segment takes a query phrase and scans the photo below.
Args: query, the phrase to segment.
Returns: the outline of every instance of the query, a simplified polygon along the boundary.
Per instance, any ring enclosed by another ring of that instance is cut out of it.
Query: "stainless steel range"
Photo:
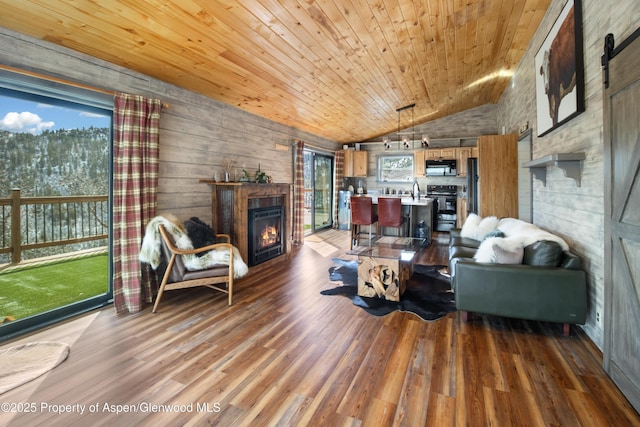
[[[434,207],[435,207],[434,229],[437,231],[449,231],[456,226],[457,222],[456,208],[457,204],[457,196],[458,188],[454,185],[429,185],[427,188],[427,196],[435,199]]]

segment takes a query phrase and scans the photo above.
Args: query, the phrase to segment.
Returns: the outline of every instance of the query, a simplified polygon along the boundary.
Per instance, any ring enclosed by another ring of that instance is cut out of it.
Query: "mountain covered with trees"
[[[38,196],[103,195],[108,194],[109,178],[109,161],[110,129],[90,127],[81,129],[46,130],[39,134],[0,131],[0,160],[1,164],[0,189],[0,197],[8,197],[12,189],[20,189],[23,197]]]
[[[104,196],[109,193],[110,149],[110,128],[91,128],[47,130],[39,134],[0,131],[0,199],[9,200],[12,190],[19,189],[21,198],[36,197]],[[21,244],[60,241],[85,237],[107,232],[109,217],[108,203],[79,204],[57,201],[53,203],[21,206]],[[22,259],[35,258],[96,247],[106,246],[106,238],[101,240],[62,245],[57,245],[22,251]],[[11,221],[12,215],[10,203],[0,207],[0,220],[2,247],[7,248],[11,246]],[[9,253],[0,255],[0,264],[9,262]]]

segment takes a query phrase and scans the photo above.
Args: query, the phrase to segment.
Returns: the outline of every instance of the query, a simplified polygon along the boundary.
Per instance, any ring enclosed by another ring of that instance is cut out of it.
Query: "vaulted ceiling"
[[[401,127],[425,122],[485,104],[497,102],[541,21],[551,0],[123,0],[0,0],[0,26],[67,47],[179,86],[283,124],[343,143],[366,140],[394,131],[400,118]],[[397,112],[400,108],[416,103],[414,108]]]

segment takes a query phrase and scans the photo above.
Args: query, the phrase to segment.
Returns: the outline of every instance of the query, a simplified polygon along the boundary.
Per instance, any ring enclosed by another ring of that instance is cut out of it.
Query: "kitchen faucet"
[[[420,187],[416,179],[413,184],[412,191],[412,198],[415,200],[417,196],[418,201],[420,198]]]

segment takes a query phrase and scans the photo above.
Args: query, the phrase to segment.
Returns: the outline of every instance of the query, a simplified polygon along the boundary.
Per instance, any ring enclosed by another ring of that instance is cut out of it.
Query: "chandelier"
[[[398,149],[400,149],[400,143],[402,143],[402,147],[406,150],[412,148],[415,140],[415,134],[414,111],[415,103],[396,109],[398,115],[397,140],[398,145]],[[401,137],[400,127],[401,123],[401,112],[410,109],[411,109],[411,140],[406,134]],[[384,136],[382,140],[385,150],[391,149],[391,141],[389,136]],[[423,148],[429,148],[429,139],[426,134],[422,135],[421,146]]]

